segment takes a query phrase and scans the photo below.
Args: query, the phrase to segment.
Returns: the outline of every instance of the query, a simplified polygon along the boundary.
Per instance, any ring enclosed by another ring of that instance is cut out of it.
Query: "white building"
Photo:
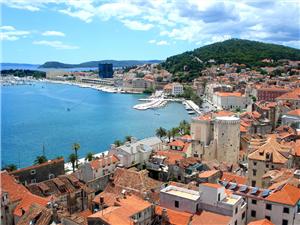
[[[126,167],[129,167],[133,165],[146,163],[145,162],[149,159],[151,152],[155,150],[160,150],[162,146],[162,141],[157,137],[149,137],[151,138],[146,138],[138,141],[134,138],[131,139],[131,142],[128,142],[121,146],[117,147],[114,145],[112,145],[110,151],[109,149],[109,154],[115,154],[120,160],[120,164]]]
[[[221,215],[228,216],[231,218],[228,224],[232,225],[236,224],[245,224],[246,220],[246,204],[243,200],[241,196],[236,195],[232,194],[230,195],[225,192],[225,188],[221,185],[217,184],[204,183],[199,185],[199,190],[193,190],[182,187],[171,185],[161,190],[160,195],[160,206],[173,210],[195,214],[196,213],[204,210],[205,211],[212,212]]]
[[[243,109],[247,107],[246,102],[246,97],[241,94],[242,93],[234,92],[215,92],[213,95],[213,102],[218,108],[223,109],[235,109],[240,108],[238,109]]]
[[[172,86],[172,95],[174,95],[174,96],[183,94],[184,90],[183,92],[183,85],[179,83],[173,83]]]
[[[239,185],[232,183],[224,182],[223,184],[226,188],[231,190],[237,195],[242,196],[247,202],[247,223],[258,220],[262,219],[266,219],[270,220],[273,224],[284,225],[296,225],[300,224],[300,189],[296,187],[289,184],[285,184],[278,186],[278,188],[273,190],[261,189],[249,186],[243,185]]]
[[[91,181],[105,176],[110,174],[114,172],[115,169],[120,161],[115,155],[105,155],[107,156],[102,156],[101,158],[93,160],[90,162],[86,162],[80,166],[77,172],[78,176],[79,179],[85,181],[83,182],[87,183]]]

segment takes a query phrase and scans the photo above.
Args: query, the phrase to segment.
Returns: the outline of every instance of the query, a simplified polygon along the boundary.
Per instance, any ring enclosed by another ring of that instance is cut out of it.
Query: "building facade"
[[[102,78],[113,78],[113,65],[109,63],[104,63],[106,64],[100,64],[98,65],[99,73],[99,77]]]

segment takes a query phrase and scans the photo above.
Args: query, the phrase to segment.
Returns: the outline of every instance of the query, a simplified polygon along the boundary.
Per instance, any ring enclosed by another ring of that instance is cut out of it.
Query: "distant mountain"
[[[159,60],[102,60],[100,61],[91,61],[78,64],[67,64],[59,62],[53,61],[47,62],[41,65],[40,64],[40,68],[85,68],[98,67],[98,64],[101,63],[112,63],[114,67],[127,67],[136,65],[151,64],[156,63],[160,63],[163,61]]]
[[[196,49],[192,51],[184,52],[184,53],[167,58],[165,62],[162,63],[162,66],[170,72],[174,74],[185,71],[189,71],[190,78],[192,78],[199,74],[199,72],[206,64],[210,59],[214,59],[218,63],[234,63],[245,64],[250,67],[263,65],[261,60],[266,58],[270,58],[274,60],[285,59],[296,60],[300,60],[300,50],[280,45],[265,43],[254,41],[238,39],[231,39],[225,41],[212,44],[201,47]]]
[[[0,63],[0,69],[3,70],[18,69],[35,70],[41,65],[36,64],[32,64],[20,63]]]

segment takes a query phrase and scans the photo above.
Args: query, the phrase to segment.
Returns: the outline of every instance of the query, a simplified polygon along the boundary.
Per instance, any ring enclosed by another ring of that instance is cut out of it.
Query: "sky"
[[[226,40],[232,38],[239,38],[280,44],[300,49],[300,1],[249,1],[243,0],[237,1],[171,0],[70,0],[0,0],[2,14],[0,29],[1,51],[1,62],[42,64],[47,61],[58,61],[66,63],[79,63],[94,60],[114,59],[119,60],[142,60],[159,59],[163,60],[170,56],[200,47],[209,44]]]

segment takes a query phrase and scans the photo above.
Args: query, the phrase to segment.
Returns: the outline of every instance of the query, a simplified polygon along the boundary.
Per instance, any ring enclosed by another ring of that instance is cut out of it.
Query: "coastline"
[[[43,79],[42,82],[54,83],[59,84],[71,85],[76,86],[83,88],[88,88],[92,89],[109,93],[113,93],[130,94],[143,94],[142,92],[126,91],[121,90],[121,88],[120,88],[109,86],[94,84],[85,83],[73,81],[72,82],[68,81],[62,81],[46,79]]]

